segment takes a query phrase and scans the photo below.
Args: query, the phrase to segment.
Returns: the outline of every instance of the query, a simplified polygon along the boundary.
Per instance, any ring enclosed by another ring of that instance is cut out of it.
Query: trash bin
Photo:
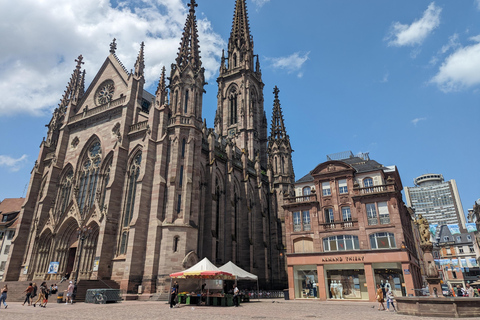
[[[283,290],[284,294],[284,298],[285,300],[289,300],[289,289],[285,289]]]
[[[63,292],[58,292],[57,297],[57,303],[62,303],[63,301]]]

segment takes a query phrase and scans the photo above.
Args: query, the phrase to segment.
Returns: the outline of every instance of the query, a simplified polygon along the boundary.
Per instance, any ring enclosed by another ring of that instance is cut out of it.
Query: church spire
[[[192,1],[187,5],[190,7],[189,12],[182,36],[182,38],[177,58],[176,59],[177,66],[182,69],[190,64],[192,68],[196,71],[200,70],[201,66],[200,54],[198,36],[198,32],[196,23],[195,8],[198,4],[194,0],[190,0]]]
[[[273,92],[275,96],[272,116],[272,122],[271,127],[270,140],[282,140],[289,137],[286,133],[282,111],[280,104],[280,101],[278,96],[279,90],[276,85]]]
[[[232,28],[229,41],[229,45],[233,45],[240,48],[245,44],[248,49],[253,48],[253,42],[250,33],[247,13],[246,4],[245,0],[236,0],[235,10],[233,20]]]
[[[144,75],[144,70],[145,66],[144,61],[144,42],[142,42],[140,48],[140,49],[135,65],[135,76],[138,77],[143,77]]]
[[[159,107],[165,103],[166,103],[167,92],[166,87],[166,80],[165,82],[166,76],[165,77],[166,70],[164,65],[162,68],[162,72],[158,85],[156,92],[156,102]]]

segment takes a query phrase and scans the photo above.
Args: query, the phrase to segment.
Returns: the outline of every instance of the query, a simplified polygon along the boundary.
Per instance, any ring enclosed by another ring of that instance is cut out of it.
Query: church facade
[[[291,155],[292,150],[286,130],[276,86],[269,136],[263,96],[264,87],[258,56],[254,53],[245,0],[236,0],[233,23],[227,50],[222,56],[218,79],[218,104],[213,128],[208,128],[202,117],[202,99],[206,83],[201,59],[195,12],[196,0],[191,0],[178,54],[167,78],[164,66],[155,95],[144,90],[144,46],[142,42],[133,71],[128,72],[116,55],[115,38],[110,47],[110,53],[89,86],[85,87],[85,73],[80,55],[62,99],[49,124],[47,136],[41,143],[39,155],[32,172],[27,196],[21,212],[10,260],[6,268],[5,280],[39,280],[68,274],[79,279],[108,279],[117,281],[123,289],[134,293],[141,284],[146,292],[164,292],[169,284],[169,274],[187,268],[206,257],[219,266],[229,261],[258,276],[263,288],[285,288],[287,278],[284,257],[284,220],[283,199],[294,192],[294,175]],[[58,275],[47,274],[51,262],[58,262]]]

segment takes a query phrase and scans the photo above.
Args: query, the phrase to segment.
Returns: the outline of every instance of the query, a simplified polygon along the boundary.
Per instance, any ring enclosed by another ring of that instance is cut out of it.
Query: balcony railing
[[[384,216],[386,217],[380,217],[380,224],[390,224],[390,217],[388,216]]]
[[[307,231],[311,231],[311,224],[303,224],[303,231],[302,229],[302,225],[300,224],[295,224],[293,230],[295,232]]]
[[[367,218],[368,222],[368,225],[376,225],[378,224],[378,220],[377,217],[373,217],[375,218]]]
[[[320,225],[323,230],[339,230],[343,229],[352,228],[358,227],[358,220],[354,220],[350,221],[341,221],[326,223]]]
[[[389,191],[395,191],[395,185],[393,184],[388,184],[384,185],[380,185],[367,187],[354,188],[354,195],[358,196],[359,195],[382,193]]]
[[[315,201],[317,200],[316,195],[317,194],[309,194],[311,195],[306,195],[295,197],[287,198],[284,200],[288,203],[295,203],[304,202]]]

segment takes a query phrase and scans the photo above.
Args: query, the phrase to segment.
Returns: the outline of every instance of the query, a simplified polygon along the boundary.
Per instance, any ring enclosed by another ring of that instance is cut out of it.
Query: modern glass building
[[[466,220],[460,198],[455,180],[444,181],[443,175],[439,174],[424,174],[414,179],[414,187],[404,187],[407,204],[415,210],[416,217],[420,214],[431,224],[447,225],[448,224],[458,224],[461,229],[465,231]]]

